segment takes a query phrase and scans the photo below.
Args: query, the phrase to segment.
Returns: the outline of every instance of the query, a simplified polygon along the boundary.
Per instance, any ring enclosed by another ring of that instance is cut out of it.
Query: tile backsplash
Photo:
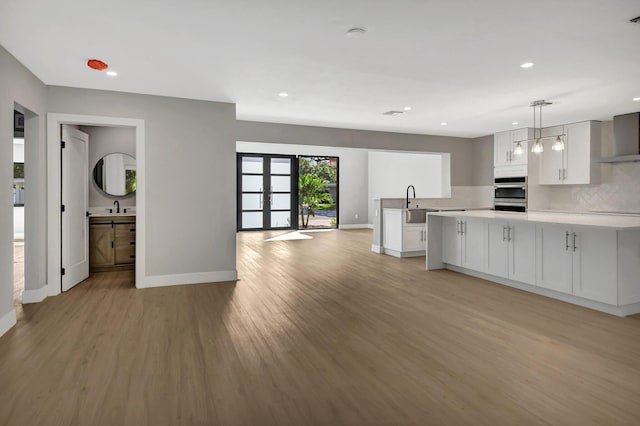
[[[594,167],[602,167],[602,175],[600,184],[592,185],[576,185],[556,186],[538,185],[538,159],[533,153],[529,155],[529,209],[540,210],[591,211],[640,213],[640,162],[595,164]],[[605,156],[610,154],[613,142],[612,121],[602,122],[602,151]]]

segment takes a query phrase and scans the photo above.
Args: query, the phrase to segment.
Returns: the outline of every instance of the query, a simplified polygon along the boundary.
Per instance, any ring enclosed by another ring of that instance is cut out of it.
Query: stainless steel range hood
[[[614,117],[613,123],[614,133],[614,153],[612,157],[594,159],[594,162],[609,163],[640,161],[640,113],[631,113]]]

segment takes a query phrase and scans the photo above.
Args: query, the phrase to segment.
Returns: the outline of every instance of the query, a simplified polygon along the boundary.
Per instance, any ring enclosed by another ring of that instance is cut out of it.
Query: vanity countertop
[[[134,217],[136,216],[136,212],[118,213],[110,213],[107,212],[103,213],[90,213],[90,217]]]

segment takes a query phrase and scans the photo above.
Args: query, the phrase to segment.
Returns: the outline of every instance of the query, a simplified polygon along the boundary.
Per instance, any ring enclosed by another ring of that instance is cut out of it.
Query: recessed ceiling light
[[[631,100],[636,101],[640,101],[640,97],[635,97]]]
[[[448,123],[446,122],[441,122],[442,127],[443,126],[447,126]]]
[[[108,71],[107,70],[106,75],[113,77],[117,76],[119,74],[115,71]]]
[[[286,92],[280,92],[279,95],[280,97],[285,98],[289,96],[290,95]]]
[[[525,62],[520,65],[521,68],[527,69],[533,67],[535,64],[531,62]]]
[[[361,37],[365,35],[366,33],[366,29],[361,27],[354,27],[347,30],[346,35],[350,37]]]
[[[405,106],[404,109],[406,111],[411,111],[412,109],[412,107],[410,106]]]
[[[515,121],[511,123],[513,125],[515,125],[513,126],[520,124],[516,121]]]

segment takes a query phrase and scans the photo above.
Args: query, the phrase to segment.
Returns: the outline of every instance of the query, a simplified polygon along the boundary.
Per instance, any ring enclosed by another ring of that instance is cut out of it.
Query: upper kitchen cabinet
[[[494,174],[496,177],[516,175],[527,175],[526,166],[528,162],[528,145],[527,140],[533,137],[533,131],[529,128],[523,128],[523,129],[501,132],[494,134]],[[516,145],[519,141],[523,149],[521,155],[515,152]]]
[[[600,157],[601,145],[601,122],[587,121],[542,129],[542,136],[550,138],[542,140],[543,151],[540,155],[540,169],[539,184],[546,185],[589,184],[599,183],[600,178],[600,164],[592,164],[592,158]],[[555,140],[551,136],[564,134],[564,150],[555,151],[551,148]]]

